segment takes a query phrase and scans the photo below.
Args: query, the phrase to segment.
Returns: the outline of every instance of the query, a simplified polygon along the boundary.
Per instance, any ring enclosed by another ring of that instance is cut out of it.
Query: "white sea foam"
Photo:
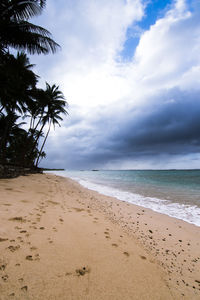
[[[125,201],[137,205],[147,208],[152,209],[152,210],[175,218],[180,219],[200,227],[200,208],[196,206],[185,205],[185,204],[174,203],[168,200],[160,199],[151,197],[147,197],[137,194],[124,191],[114,188],[90,182],[86,180],[81,179],[77,177],[71,176],[71,178],[79,182],[83,186],[91,190],[93,190],[105,195],[108,196],[114,197],[120,200]]]

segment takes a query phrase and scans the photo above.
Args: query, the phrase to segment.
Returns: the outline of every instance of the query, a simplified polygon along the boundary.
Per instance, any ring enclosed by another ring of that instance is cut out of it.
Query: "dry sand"
[[[200,299],[200,228],[182,221],[121,201],[85,189],[72,180],[49,174],[38,174],[0,181],[0,299],[30,299],[34,300],[67,299],[90,299],[94,300],[103,299],[146,299],[150,300],[163,299]]]

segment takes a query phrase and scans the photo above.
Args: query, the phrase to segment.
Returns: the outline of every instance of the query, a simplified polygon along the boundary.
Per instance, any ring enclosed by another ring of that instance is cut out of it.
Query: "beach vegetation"
[[[46,54],[50,52],[54,53],[60,46],[52,39],[49,31],[39,26],[33,24],[28,21],[31,17],[40,15],[45,6],[46,0],[31,0],[27,1],[17,0],[2,0],[0,3],[0,164],[5,165],[9,164],[32,168],[37,168],[40,162],[46,155],[44,148],[47,139],[52,126],[59,125],[62,120],[62,114],[67,115],[67,104],[63,94],[55,84],[51,85],[47,83],[45,89],[37,88],[39,77],[33,71],[34,65],[30,63],[27,53],[32,54]],[[19,51],[10,53],[12,48]]]
[[[47,123],[48,125],[48,129],[45,137],[39,152],[38,155],[36,162],[36,167],[38,166],[39,160],[43,152],[43,149],[50,131],[52,125],[53,125],[55,129],[55,125],[59,125],[60,126],[59,122],[63,120],[61,116],[61,114],[68,114],[67,110],[65,109],[66,105],[66,102],[63,93],[59,90],[59,86],[56,86],[54,83],[51,87],[47,82],[46,84],[45,97],[46,101],[46,105],[43,110],[42,113],[41,124],[42,122],[42,129]]]

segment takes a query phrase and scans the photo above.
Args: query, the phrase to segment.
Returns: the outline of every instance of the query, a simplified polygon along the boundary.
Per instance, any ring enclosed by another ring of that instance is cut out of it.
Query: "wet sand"
[[[0,179],[0,186],[0,299],[31,299],[35,300],[52,299],[143,299],[200,299],[200,228],[180,220],[163,215],[141,207],[137,206],[85,189],[72,180],[49,174],[35,174],[37,175],[22,176],[15,179]]]

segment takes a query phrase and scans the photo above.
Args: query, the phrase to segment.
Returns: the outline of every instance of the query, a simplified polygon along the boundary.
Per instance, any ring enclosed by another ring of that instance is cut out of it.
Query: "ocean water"
[[[118,170],[113,171],[55,171],[52,173],[62,176],[69,177],[79,182],[83,186],[89,189],[97,191],[105,195],[112,196],[118,199],[144,207],[149,208],[153,210],[188,222],[200,226],[200,170]]]

